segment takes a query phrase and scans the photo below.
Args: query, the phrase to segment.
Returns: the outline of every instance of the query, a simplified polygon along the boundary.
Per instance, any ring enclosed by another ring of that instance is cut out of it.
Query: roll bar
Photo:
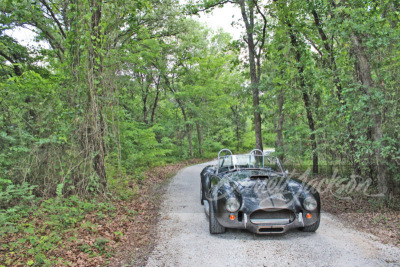
[[[260,152],[260,155],[263,155],[264,154],[263,151],[262,151],[259,149],[253,149],[252,152],[251,150],[249,154],[251,155],[254,154],[255,156],[255,152]]]
[[[231,158],[232,157],[234,156],[231,150],[224,148],[225,149],[221,149],[218,154],[218,163],[216,170],[216,174],[220,173],[219,172],[220,160],[222,158],[228,157],[226,156],[230,154]],[[253,157],[260,156],[262,157],[262,166],[264,166],[265,162],[265,156],[268,156],[268,154],[264,154],[262,150],[258,149],[254,149],[250,151],[249,154],[245,154],[242,156],[249,156],[251,160],[252,155]],[[282,173],[283,173],[283,169],[281,164],[278,158],[277,157],[273,157],[277,159],[277,165],[278,165]],[[224,151],[225,153],[225,155],[221,155]],[[255,154],[257,153],[260,153],[260,155]],[[233,163],[234,165],[236,164],[234,163]]]
[[[260,156],[264,156],[264,154],[262,150],[258,149],[253,149],[252,152],[251,150],[249,154],[251,158],[252,155],[256,156],[256,152],[259,152],[260,154]],[[264,157],[262,157],[262,164],[264,167]]]
[[[231,151],[231,150],[225,148],[221,150],[220,150],[218,154],[218,160],[220,157],[220,153],[225,152],[223,151],[229,152],[232,156],[233,154]],[[228,153],[225,153],[225,157],[227,154]]]
[[[225,152],[225,156],[224,157],[228,154],[228,151],[232,157],[233,155],[233,154],[231,150],[224,148],[225,149],[221,149],[218,154],[218,164],[216,172],[218,175],[218,171],[220,164],[220,154],[223,152]]]

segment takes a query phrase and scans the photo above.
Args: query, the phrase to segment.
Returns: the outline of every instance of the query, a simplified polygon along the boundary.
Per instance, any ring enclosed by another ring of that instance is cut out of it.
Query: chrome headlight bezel
[[[240,203],[238,199],[235,197],[231,197],[226,200],[226,202],[225,207],[227,211],[232,213],[238,211],[240,207]]]
[[[313,211],[317,208],[318,204],[316,200],[313,196],[309,196],[304,199],[303,204],[304,208],[309,211]]]

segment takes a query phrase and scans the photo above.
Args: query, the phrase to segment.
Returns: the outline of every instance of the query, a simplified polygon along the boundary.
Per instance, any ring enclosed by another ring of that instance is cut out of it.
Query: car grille
[[[250,216],[250,221],[255,224],[262,224],[281,225],[288,224],[294,221],[296,216],[294,212],[290,210],[286,209],[267,209],[263,210],[257,210],[253,212]]]

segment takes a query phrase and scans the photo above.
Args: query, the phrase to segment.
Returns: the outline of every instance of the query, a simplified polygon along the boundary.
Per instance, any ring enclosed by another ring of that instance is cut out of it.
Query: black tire
[[[200,193],[201,205],[204,205],[205,195],[205,194],[202,187],[203,187],[202,184],[202,182],[200,182]]]
[[[300,228],[301,231],[308,232],[314,232],[319,228],[320,222],[320,216],[317,221],[313,224],[308,226],[306,226],[302,228]]]
[[[213,206],[213,205],[210,201],[209,210],[209,230],[211,234],[220,234],[225,233],[226,229],[226,228],[221,225],[216,218],[215,213]]]

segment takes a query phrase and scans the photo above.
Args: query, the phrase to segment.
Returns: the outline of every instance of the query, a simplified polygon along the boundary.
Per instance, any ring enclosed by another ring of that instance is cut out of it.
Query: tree
[[[305,70],[306,65],[304,55],[304,51],[306,51],[305,44],[300,42],[299,38],[297,37],[298,33],[295,29],[294,25],[291,24],[295,21],[291,14],[294,14],[294,11],[290,10],[291,6],[287,5],[287,1],[274,1],[276,6],[277,12],[277,16],[279,20],[287,29],[291,44],[293,48],[300,83],[301,93],[304,104],[306,111],[306,115],[310,132],[310,138],[312,149],[313,173],[318,173],[318,156],[316,134],[315,135],[316,127],[316,122],[314,117],[313,110],[314,109],[310,94],[310,87],[312,86],[308,81]]]
[[[232,3],[237,5],[240,7],[242,18],[246,31],[246,35],[243,39],[247,46],[248,50],[248,57],[250,72],[250,77],[252,93],[254,116],[255,146],[258,149],[263,150],[263,145],[261,125],[261,116],[259,96],[259,86],[261,75],[262,56],[264,51],[264,46],[266,39],[266,34],[267,20],[260,7],[258,1],[244,0],[238,0],[234,1],[212,1],[202,2],[196,5],[192,3],[188,5],[191,14],[192,14],[211,9],[217,6],[223,5],[227,3]],[[261,18],[262,22],[258,24],[255,15],[258,14]]]

